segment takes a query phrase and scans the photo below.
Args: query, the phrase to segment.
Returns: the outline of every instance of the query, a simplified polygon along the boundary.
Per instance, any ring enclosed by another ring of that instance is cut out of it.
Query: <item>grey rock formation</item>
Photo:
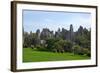
[[[47,41],[46,40],[46,39],[51,38],[62,38],[64,40],[68,40],[72,42],[74,42],[74,38],[78,35],[82,35],[83,33],[83,27],[81,25],[78,30],[79,31],[74,32],[73,29],[73,25],[71,23],[70,28],[69,30],[68,30],[64,28],[60,29],[59,27],[57,31],[55,31],[55,34],[52,30],[51,32],[48,28],[42,28],[44,29],[40,32],[39,28],[36,32],[36,34],[39,42],[39,39],[42,43]]]
[[[70,36],[70,40],[73,41],[74,40],[74,36],[73,27],[71,23],[70,28],[70,32],[69,30],[70,34],[69,33]]]

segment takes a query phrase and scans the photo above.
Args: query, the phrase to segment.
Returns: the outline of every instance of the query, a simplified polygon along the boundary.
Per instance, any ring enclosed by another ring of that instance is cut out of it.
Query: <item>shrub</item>
[[[64,50],[67,52],[72,52],[73,43],[70,41],[66,41],[62,44],[64,45]]]
[[[81,52],[85,53],[83,54],[89,56],[90,58],[91,54],[91,51],[87,48],[83,48],[83,51]]]
[[[34,49],[34,45],[31,45],[31,48]]]
[[[47,50],[44,46],[40,45],[37,45],[36,47],[38,51],[47,51]]]
[[[88,52],[87,55],[89,57],[91,57],[91,52]]]
[[[82,55],[81,48],[79,45],[74,45],[73,48],[73,52],[74,54],[78,54]]]
[[[23,47],[26,48],[29,46],[27,44],[23,44]]]
[[[54,49],[54,44],[56,41],[56,39],[52,38],[51,39],[47,39],[46,42],[47,46],[46,47],[49,51],[53,51],[51,50]]]

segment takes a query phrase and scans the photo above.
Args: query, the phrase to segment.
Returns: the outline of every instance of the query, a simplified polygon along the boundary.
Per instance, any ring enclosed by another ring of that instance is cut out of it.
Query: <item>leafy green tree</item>
[[[83,48],[82,52],[84,53],[82,54],[89,56],[90,57],[91,55],[91,51],[87,48]]]
[[[61,39],[57,39],[54,38],[46,40],[47,48],[49,51],[53,51],[64,52],[64,47],[65,41]]]
[[[26,32],[24,32],[23,36],[24,40],[23,47],[31,47],[31,45],[34,45],[35,47],[36,43],[36,34],[34,33],[32,33],[32,30],[30,33]]]
[[[47,51],[47,50],[44,46],[40,45],[36,45],[36,50],[41,51]]]
[[[58,42],[57,41],[54,45],[55,48],[59,53],[62,49],[62,45]]]
[[[54,44],[57,40],[53,38],[48,39],[46,40],[47,48],[48,50],[52,51],[53,48],[54,50]]]
[[[70,41],[66,41],[62,44],[64,45],[64,50],[67,52],[72,52],[73,43]]]
[[[30,42],[29,35],[27,32],[24,32],[24,40],[23,47],[29,47],[30,46]]]
[[[74,45],[73,48],[73,53],[76,54],[81,54],[81,47],[78,45]]]
[[[83,36],[77,36],[75,40],[76,44],[80,45],[81,47],[88,48],[90,47],[90,41]]]

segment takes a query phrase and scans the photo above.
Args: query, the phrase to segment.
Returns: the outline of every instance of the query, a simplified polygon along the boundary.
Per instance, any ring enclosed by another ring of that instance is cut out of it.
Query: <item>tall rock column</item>
[[[40,43],[40,31],[39,28],[36,32],[36,42],[38,46]]]
[[[71,23],[70,28],[70,41],[73,41],[74,39],[74,34],[73,29],[73,25]]]

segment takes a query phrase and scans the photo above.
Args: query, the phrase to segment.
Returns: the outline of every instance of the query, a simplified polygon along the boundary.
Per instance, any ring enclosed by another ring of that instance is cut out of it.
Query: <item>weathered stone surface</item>
[[[82,35],[83,33],[83,27],[81,25],[78,30],[79,31],[74,32],[73,29],[74,31],[73,26],[71,23],[70,28],[69,30],[68,30],[64,28],[60,29],[59,27],[57,31],[55,31],[55,34],[52,30],[51,32],[48,28],[42,28],[44,29],[40,32],[39,28],[36,32],[38,42],[37,40],[38,43],[40,40],[41,43],[46,42],[46,39],[51,38],[62,38],[64,40],[68,40],[73,42],[75,37],[78,35]]]

